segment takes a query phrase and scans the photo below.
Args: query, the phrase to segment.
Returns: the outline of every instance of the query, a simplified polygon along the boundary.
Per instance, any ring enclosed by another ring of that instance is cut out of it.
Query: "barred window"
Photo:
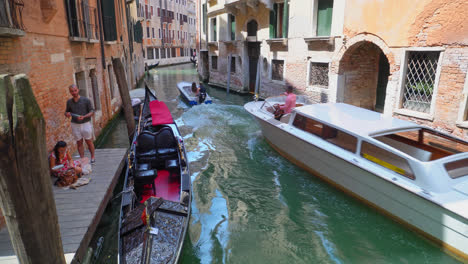
[[[284,60],[272,60],[272,73],[271,77],[273,81],[274,80],[283,81],[284,63]]]
[[[219,56],[214,56],[210,57],[212,58],[212,70],[217,70],[218,62],[217,64],[218,60],[217,61],[218,57]]]
[[[402,107],[407,109],[424,113],[429,113],[434,89],[440,52],[438,51],[410,51],[408,54],[406,63],[407,67],[405,74],[404,84],[403,89],[404,89],[402,101]]]
[[[314,86],[318,86],[324,88],[328,88],[329,76],[328,78],[329,67],[328,63],[318,63],[312,62],[310,63],[309,74],[309,85]]]
[[[235,73],[236,71],[236,59],[237,58],[233,57],[231,59],[231,66],[230,64],[231,69],[231,73]]]

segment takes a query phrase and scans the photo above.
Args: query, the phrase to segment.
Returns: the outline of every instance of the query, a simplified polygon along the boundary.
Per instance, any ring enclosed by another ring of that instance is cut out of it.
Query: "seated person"
[[[199,86],[198,88],[195,82],[193,82],[191,88],[193,94],[198,95],[200,91],[200,90]]]
[[[60,183],[60,180],[71,181],[63,178],[67,178],[72,170],[74,171],[74,175],[81,175],[82,171],[81,165],[79,161],[73,161],[72,157],[68,151],[66,142],[62,141],[58,141],[53,150],[49,156],[49,162],[51,173],[55,177],[59,178],[58,185],[64,186],[69,184],[66,184]],[[64,165],[59,168],[53,168],[59,165]],[[72,182],[68,183],[70,184],[73,183],[73,179]]]
[[[286,100],[284,105],[274,104],[275,111],[274,116],[275,114],[275,119],[280,120],[283,115],[291,113],[293,108],[296,106],[296,96],[293,92],[293,88],[292,86],[288,86],[286,91],[283,95],[287,96]]]

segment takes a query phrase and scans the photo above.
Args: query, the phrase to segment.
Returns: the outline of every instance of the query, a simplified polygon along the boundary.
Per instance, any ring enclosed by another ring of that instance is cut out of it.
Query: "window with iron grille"
[[[218,60],[218,56],[213,56],[211,57],[212,61],[212,70],[217,70],[218,62],[217,64]]]
[[[171,48],[171,51],[172,57],[176,57],[176,49],[175,48]]]
[[[161,57],[162,59],[166,58],[166,53],[165,48],[161,48]]]
[[[184,49],[182,48],[178,48],[180,49],[179,52],[180,50],[180,54],[183,58],[184,56]]]
[[[66,3],[68,21],[70,33],[70,36],[75,37],[91,39],[99,39],[98,32],[97,22],[98,20],[96,7],[89,6],[88,0],[67,0]]]
[[[309,85],[313,86],[317,86],[323,88],[327,88],[329,80],[328,75],[329,67],[328,63],[318,63],[312,62],[310,63],[309,74]]]
[[[25,30],[23,23],[22,18],[22,13],[24,6],[24,2],[21,0],[0,0],[0,27],[4,27]]]
[[[403,85],[402,108],[419,112],[426,113],[430,112],[431,103],[434,90],[440,52],[441,51],[408,51],[406,62],[407,67],[404,76]]]
[[[274,80],[283,81],[284,65],[284,60],[272,60],[272,70],[271,79]]]
[[[235,73],[236,71],[236,59],[237,58],[233,57],[231,59],[231,66],[230,64],[231,69],[231,73]]]

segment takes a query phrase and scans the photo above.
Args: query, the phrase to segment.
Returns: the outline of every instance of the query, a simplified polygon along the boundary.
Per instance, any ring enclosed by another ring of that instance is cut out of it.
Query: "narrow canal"
[[[191,222],[183,251],[181,263],[378,263],[459,263],[455,259],[444,253],[440,248],[406,228],[346,195],[292,164],[278,154],[265,142],[255,121],[243,108],[243,104],[250,100],[252,96],[228,95],[223,90],[209,87],[208,92],[214,99],[214,104],[190,107],[181,100],[175,84],[180,81],[197,81],[197,72],[191,64],[160,68],[153,72],[148,80],[149,85],[156,90],[158,98],[167,103],[185,139],[192,173],[193,197]],[[104,143],[102,147],[126,147],[126,128],[121,119]],[[115,260],[116,248],[103,250],[101,259],[108,263]],[[104,219],[104,226],[116,226],[115,219],[119,212],[117,205],[108,220]],[[110,233],[104,227],[97,232]]]

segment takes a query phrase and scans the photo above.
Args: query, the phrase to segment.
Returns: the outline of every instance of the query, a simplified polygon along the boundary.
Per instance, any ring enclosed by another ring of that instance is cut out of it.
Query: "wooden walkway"
[[[90,183],[75,190],[71,189],[65,190],[59,187],[53,186],[54,197],[56,205],[63,247],[67,263],[71,262],[73,258],[81,261],[85,253],[106,206],[112,195],[113,190],[124,167],[127,150],[120,148],[115,149],[96,149],[96,162],[92,167],[92,173],[84,176],[92,178]],[[12,247],[7,228],[3,228],[0,232],[0,264],[18,263],[15,253]]]

